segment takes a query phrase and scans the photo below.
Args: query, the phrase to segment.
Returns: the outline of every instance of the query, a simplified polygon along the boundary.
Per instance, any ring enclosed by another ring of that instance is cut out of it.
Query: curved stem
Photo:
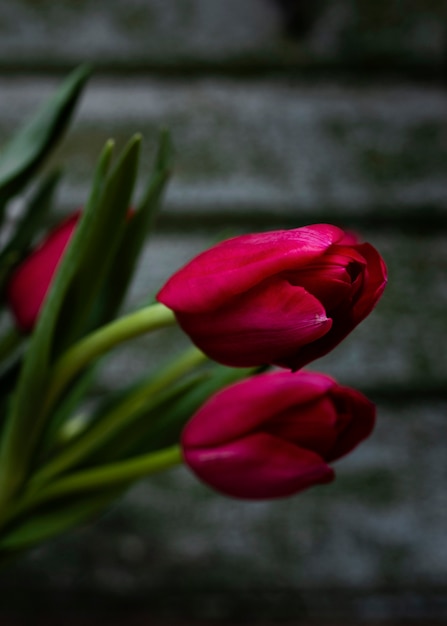
[[[36,491],[25,492],[18,501],[12,502],[0,518],[0,528],[9,523],[15,518],[26,513],[31,509],[48,501],[80,492],[84,492],[109,489],[115,487],[130,485],[131,483],[148,476],[168,469],[183,462],[182,452],[178,444],[164,449],[127,460],[109,464],[96,468],[80,471],[62,478],[54,483]]]
[[[131,482],[168,469],[183,462],[182,451],[178,444],[171,447],[123,461],[112,463],[96,468],[79,471],[61,478],[53,483],[37,491],[31,492],[23,498],[20,507],[24,508],[50,500],[54,498],[63,497],[82,491],[82,492],[99,489],[104,489]]]
[[[148,402],[151,398],[155,405],[157,401],[156,394],[167,387],[178,378],[203,362],[207,357],[195,347],[189,349],[178,359],[163,370],[123,401],[116,406],[102,419],[94,424],[75,440],[60,451],[58,455],[31,478],[30,484],[34,486],[43,484],[56,475],[68,469],[80,461],[97,448],[108,438],[116,433],[130,417],[144,405],[148,408]]]
[[[88,364],[122,342],[163,327],[172,325],[176,323],[174,313],[163,305],[157,303],[125,316],[95,331],[81,340],[64,353],[54,367],[50,376],[51,380],[44,405],[43,413],[51,409],[60,394],[69,382]]]
[[[163,305],[155,304],[127,315],[102,327],[90,334],[67,350],[55,364],[48,377],[48,386],[44,395],[42,405],[36,408],[32,429],[26,433],[26,453],[21,446],[21,472],[28,461],[37,445],[47,421],[48,416],[62,393],[71,380],[83,370],[89,363],[102,355],[117,345],[127,340],[163,327],[175,324],[175,317],[172,311]],[[23,478],[17,471],[18,458],[13,447],[5,444],[4,449],[3,465],[0,484],[0,510]],[[16,423],[9,420],[7,424],[7,429],[3,435],[3,442],[7,441],[6,436],[17,438],[19,430]]]

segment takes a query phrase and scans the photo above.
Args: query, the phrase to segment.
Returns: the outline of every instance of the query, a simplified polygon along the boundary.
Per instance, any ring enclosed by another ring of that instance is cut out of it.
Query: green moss
[[[415,38],[420,28],[428,27],[434,22],[447,17],[447,10],[445,2],[434,0],[427,2],[420,0],[405,1],[401,0],[352,0],[345,3],[349,7],[350,17],[340,37],[340,48],[341,56],[350,64],[354,58],[357,62],[390,62],[405,63],[422,61],[425,56],[431,57],[430,46],[424,51],[415,46]]]
[[[351,475],[343,474],[339,473],[338,477],[335,482],[331,484],[331,493],[327,492],[327,496],[332,498],[345,497],[353,497],[359,502],[373,506],[385,506],[397,501],[399,494],[399,487],[396,482],[396,477],[390,470],[384,469],[376,469],[361,472]]]
[[[349,145],[362,175],[376,183],[384,183],[413,182],[418,178],[438,176],[444,176],[447,168],[447,144],[445,140],[446,128],[436,120],[416,123],[406,128],[400,129],[375,119],[365,119],[360,122],[347,122],[334,118],[326,121],[325,132],[339,145]]]
[[[327,134],[339,143],[342,143],[349,137],[351,124],[347,124],[346,122],[334,118],[326,121],[324,125],[324,129]]]
[[[394,545],[380,550],[380,579],[383,584],[391,584],[396,583],[405,567],[405,563],[409,560],[409,551],[408,547],[403,547]]]
[[[373,147],[365,149],[360,156],[360,161],[364,174],[378,182],[411,181],[418,177],[441,175],[445,171],[447,164],[447,148],[444,144],[442,128],[437,123],[427,122],[415,126],[409,130],[401,145],[391,146],[386,150]]]

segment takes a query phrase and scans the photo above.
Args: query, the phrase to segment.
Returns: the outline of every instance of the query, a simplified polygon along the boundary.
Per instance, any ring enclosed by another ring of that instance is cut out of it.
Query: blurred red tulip
[[[54,275],[64,252],[73,234],[80,215],[79,211],[67,218],[46,237],[37,248],[28,255],[25,259],[11,274],[7,287],[7,301],[19,328],[24,332],[31,332],[35,325],[40,310]]]

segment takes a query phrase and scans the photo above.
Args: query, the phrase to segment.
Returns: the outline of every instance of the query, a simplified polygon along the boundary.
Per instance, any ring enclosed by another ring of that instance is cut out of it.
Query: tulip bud
[[[209,399],[188,422],[182,434],[182,446],[185,462],[200,479],[220,492],[233,497],[249,499],[267,499],[289,496],[317,484],[330,482],[334,477],[334,472],[328,464],[346,454],[371,433],[375,420],[375,406],[356,390],[341,386],[324,374],[306,372],[294,373],[279,371],[255,376],[225,388]]]
[[[173,310],[180,325],[196,345],[211,358],[226,365],[245,367],[272,364],[295,370],[330,351],[360,322],[371,312],[383,292],[386,282],[386,267],[378,252],[369,244],[356,243],[356,238],[331,225],[319,224],[292,230],[245,235],[224,241],[197,256],[170,278],[158,294],[157,300]]]
[[[18,327],[24,332],[31,332],[37,320],[38,316],[51,282],[65,250],[74,232],[80,213],[76,212],[66,219],[47,236],[41,243],[11,274],[6,291],[7,301],[14,316]]]

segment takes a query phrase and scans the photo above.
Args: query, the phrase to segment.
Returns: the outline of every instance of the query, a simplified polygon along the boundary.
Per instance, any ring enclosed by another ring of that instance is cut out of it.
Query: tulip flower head
[[[338,385],[332,378],[322,374],[306,372],[294,373],[280,371],[252,377],[223,389],[206,402],[185,427],[182,436],[182,445],[185,462],[201,480],[226,495],[247,499],[267,499],[293,495],[311,486],[332,481],[335,473],[328,464],[346,454],[371,433],[375,420],[375,406],[356,390]]]
[[[66,219],[47,236],[41,243],[13,272],[10,277],[7,288],[7,300],[19,328],[24,332],[31,332],[34,327],[47,292],[67,246],[74,232],[80,213],[76,212]]]
[[[360,322],[371,312],[383,292],[386,282],[386,267],[378,252],[368,243],[356,243],[354,237],[331,225],[319,224],[302,228],[239,236],[220,243],[196,257],[171,277],[158,294],[158,300],[174,311],[179,324],[197,346],[213,359],[226,365],[243,367],[272,364],[295,370],[330,351]]]

